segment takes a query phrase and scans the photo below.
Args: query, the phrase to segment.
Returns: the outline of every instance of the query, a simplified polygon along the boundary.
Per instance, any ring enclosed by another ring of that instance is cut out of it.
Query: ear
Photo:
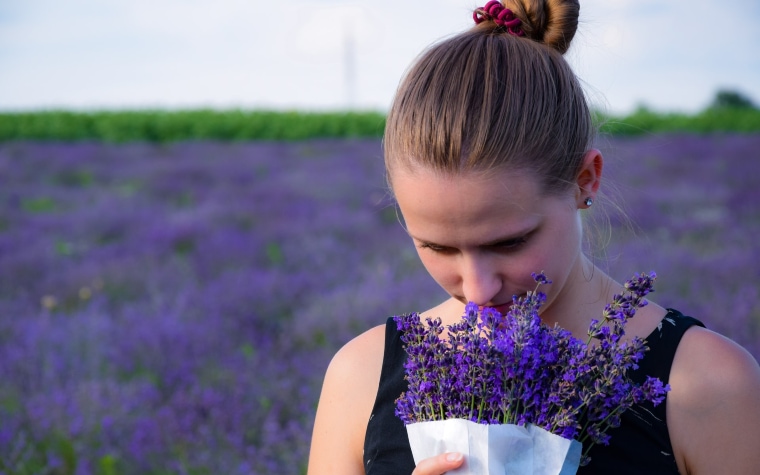
[[[575,199],[579,208],[588,208],[584,201],[588,198],[595,200],[601,181],[603,165],[603,158],[601,152],[596,149],[591,149],[584,155],[581,167],[576,180],[577,186]]]

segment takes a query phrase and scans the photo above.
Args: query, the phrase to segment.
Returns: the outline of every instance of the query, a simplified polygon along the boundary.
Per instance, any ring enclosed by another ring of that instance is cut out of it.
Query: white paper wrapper
[[[460,452],[466,457],[463,465],[458,469],[446,473],[460,475],[571,475],[576,473],[579,466],[582,449],[582,445],[577,441],[569,440],[532,425],[520,426],[511,424],[499,425],[487,425],[461,419],[447,419],[449,420],[415,423],[406,426],[415,463],[419,463],[423,459],[446,452]]]

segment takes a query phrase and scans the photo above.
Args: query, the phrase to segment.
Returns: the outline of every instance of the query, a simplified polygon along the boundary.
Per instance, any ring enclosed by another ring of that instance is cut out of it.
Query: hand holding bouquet
[[[516,431],[517,439],[509,439],[513,449],[492,451],[485,442],[472,443],[472,433],[464,437],[461,427],[444,437],[434,437],[440,443],[427,445],[436,452],[455,449],[441,444],[447,437],[481,451],[481,455],[470,454],[459,473],[483,473],[484,469],[504,471],[504,467],[519,468],[520,473],[575,473],[579,465],[588,463],[588,446],[608,443],[607,430],[620,424],[620,415],[634,404],[649,400],[656,405],[663,401],[669,387],[656,378],[648,378],[643,385],[634,384],[626,374],[635,368],[647,349],[644,341],[638,337],[623,341],[626,323],[646,301],[644,297],[651,292],[655,275],[637,275],[625,283],[625,292],[607,305],[600,320],[592,320],[585,343],[560,327],[549,327],[541,322],[538,312],[546,297],[538,288],[551,282],[542,274],[533,274],[538,287],[523,297],[515,297],[510,311],[503,315],[494,309],[468,304],[462,321],[447,327],[447,338],[441,338],[443,327],[440,319],[428,319],[425,324],[416,313],[395,317],[408,355],[405,369],[409,388],[397,401],[396,414],[406,423],[416,462],[415,440],[426,441],[415,434],[422,427],[431,427],[439,435],[448,430],[441,424],[461,424],[467,420],[474,431],[494,432],[486,437],[505,439],[495,431]],[[580,448],[584,441],[590,442],[582,455]],[[497,456],[505,458],[501,462],[492,460]]]

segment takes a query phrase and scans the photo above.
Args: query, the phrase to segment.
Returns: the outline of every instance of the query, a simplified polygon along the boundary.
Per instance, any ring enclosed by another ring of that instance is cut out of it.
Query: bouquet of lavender
[[[575,473],[579,465],[588,463],[588,446],[608,443],[607,430],[620,425],[620,415],[634,404],[649,400],[657,406],[670,388],[658,379],[649,377],[643,385],[634,384],[627,376],[647,350],[645,342],[637,337],[623,342],[626,322],[647,302],[644,297],[651,292],[655,274],[638,274],[625,283],[625,292],[607,305],[600,320],[592,320],[585,343],[560,327],[549,327],[541,322],[538,312],[546,297],[538,288],[551,282],[542,274],[532,274],[538,286],[523,297],[515,297],[510,311],[503,315],[494,309],[468,304],[462,321],[447,327],[447,338],[441,338],[444,329],[440,319],[428,319],[424,324],[417,313],[394,317],[408,356],[405,368],[409,388],[397,400],[396,414],[406,424],[415,461],[448,450],[464,451],[467,462],[456,473],[567,473]],[[502,448],[489,450],[488,445],[497,439]],[[584,441],[590,441],[582,455],[581,448]],[[474,441],[474,437],[484,437],[485,442]]]

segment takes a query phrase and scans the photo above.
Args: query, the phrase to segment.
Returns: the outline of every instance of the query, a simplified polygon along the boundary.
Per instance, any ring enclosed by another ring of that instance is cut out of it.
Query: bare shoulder
[[[760,433],[757,429],[760,425],[760,367],[752,355],[739,345],[727,338],[704,328],[693,327],[685,333],[679,346],[673,363],[669,382],[672,388],[667,400],[667,416],[670,435],[681,471],[688,474],[717,473],[748,474],[760,473]]]
[[[345,399],[350,408],[364,409],[368,418],[378,389],[384,353],[385,333],[385,325],[379,325],[368,330],[354,338],[341,348],[332,359],[327,370],[320,400],[320,405],[325,397]]]
[[[367,422],[372,410],[380,378],[384,351],[385,325],[380,325],[369,330],[354,338],[340,349],[331,360],[325,376],[314,425],[308,471],[309,475],[333,474],[342,475],[363,474],[362,453]]]
[[[749,352],[733,341],[719,334],[700,327],[692,327],[685,334],[678,348],[672,368],[671,381],[691,390],[699,390],[696,395],[692,391],[678,396],[694,398],[691,402],[705,408],[720,402],[727,396],[746,393],[750,389],[760,389],[760,366]],[[759,391],[756,397],[760,397]]]

